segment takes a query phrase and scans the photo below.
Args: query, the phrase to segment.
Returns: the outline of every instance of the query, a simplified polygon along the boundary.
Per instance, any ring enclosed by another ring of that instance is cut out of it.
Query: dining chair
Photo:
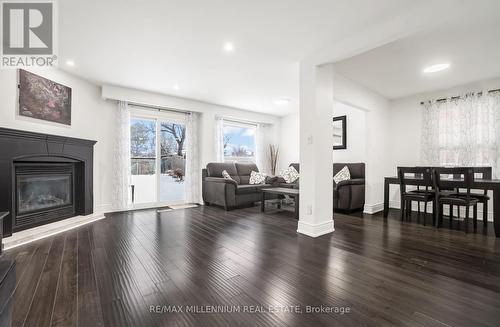
[[[421,186],[417,186],[417,192],[429,192],[435,194],[434,185],[431,181],[431,187],[428,187],[424,189],[421,189]],[[449,187],[441,189],[442,194],[444,192],[452,193],[456,192],[456,189],[454,188]],[[425,168],[429,168],[431,171],[431,180],[432,178],[432,173],[434,166],[418,166],[416,167]]]
[[[471,192],[470,197],[478,199],[479,204],[480,202],[483,206],[483,227],[487,229],[488,213],[488,202],[490,198],[486,189],[481,193]],[[477,178],[479,174],[481,179],[492,179],[492,167],[471,167],[474,174],[474,178]],[[467,194],[459,189],[458,188],[454,194],[463,197]],[[474,228],[476,229],[477,222],[474,220]],[[474,209],[477,211],[477,205]],[[477,216],[477,212],[473,213]]]
[[[477,205],[479,201],[478,199],[471,196],[471,187],[474,180],[474,176],[473,169],[462,167],[452,168],[436,167],[434,170],[433,178],[436,200],[436,206],[438,210],[437,227],[441,226],[443,218],[443,213],[444,205],[448,205],[450,208],[449,219],[449,227],[453,229],[453,213],[452,206],[458,206],[457,219],[460,220],[460,207],[465,207],[465,215],[464,219],[465,225],[465,232],[468,233],[468,222],[471,205],[474,209],[474,226],[477,226]],[[439,190],[446,189],[443,185],[450,176],[455,180],[454,183],[458,183],[457,188],[466,189],[462,196],[457,195],[456,193],[442,192]],[[446,174],[447,178],[441,178]]]
[[[412,202],[416,200],[418,207],[418,223],[420,220],[420,203],[424,202],[424,216],[423,220],[424,226],[426,225],[427,205],[428,202],[433,202],[435,198],[434,194],[430,189],[432,185],[431,171],[430,167],[397,167],[400,187],[401,207],[401,220],[403,221],[405,217],[409,218],[411,215]],[[416,190],[407,190],[407,179],[411,177],[413,181],[418,180],[425,189],[421,189],[419,185]],[[435,223],[435,214],[433,209],[433,220]]]

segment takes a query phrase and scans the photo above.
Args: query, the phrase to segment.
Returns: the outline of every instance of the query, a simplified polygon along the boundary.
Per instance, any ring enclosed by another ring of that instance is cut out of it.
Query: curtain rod
[[[188,115],[192,113],[191,111],[187,111],[176,109],[168,108],[159,106],[147,105],[142,104],[138,103],[131,102],[127,102],[129,105],[142,108],[160,111],[165,111],[183,114]]]
[[[500,89],[492,89],[494,90],[490,90],[486,93],[490,94],[488,93],[500,92]],[[437,99],[436,102],[441,102],[446,101],[449,99],[447,98],[440,98],[442,99]],[[462,96],[455,96],[450,98],[452,100],[456,100],[462,98]],[[482,91],[477,93],[478,96],[482,96],[483,94],[483,92]],[[423,101],[419,104],[423,105],[426,103]],[[474,92],[471,94],[475,94]],[[431,102],[430,100],[427,102]]]
[[[160,111],[164,111],[178,113],[186,115],[189,115],[196,112],[169,108],[158,106],[150,105],[146,105],[139,103],[131,102],[127,102],[128,104],[129,105],[142,108]],[[243,120],[235,119],[229,117],[225,118],[224,116],[215,116],[221,118],[226,121],[236,123],[246,124],[256,126],[260,124],[265,125],[270,125],[266,123],[261,123],[254,121]]]
[[[234,123],[238,124],[254,126],[263,125],[267,125],[269,124],[263,123],[261,123],[253,121],[243,120],[230,118],[226,118],[219,116],[222,120],[230,123]]]

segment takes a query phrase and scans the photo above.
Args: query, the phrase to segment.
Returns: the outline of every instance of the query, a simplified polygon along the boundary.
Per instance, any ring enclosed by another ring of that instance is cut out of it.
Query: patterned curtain
[[[255,135],[255,162],[260,172],[266,173],[266,174],[270,172],[268,162],[268,146],[265,141],[265,134],[266,128],[264,124],[257,124]]]
[[[131,170],[130,165],[130,111],[127,102],[119,101],[117,111],[117,131],[115,135],[113,162],[114,167],[113,172],[112,205],[115,210],[121,210],[128,209],[130,205],[130,174]]]
[[[215,145],[216,157],[216,161],[219,162],[224,162],[224,137],[223,133],[224,125],[224,121],[222,117],[216,117]]]
[[[186,147],[187,151],[186,156],[186,189],[185,187],[186,195],[186,203],[200,203],[200,189],[201,171],[199,165],[199,159],[198,131],[199,113],[189,113],[186,129]]]
[[[422,139],[421,149],[422,153],[422,163],[426,165],[473,166],[493,166],[493,176],[499,176],[500,152],[500,96],[498,92],[490,93],[486,91],[481,94],[465,94],[459,98],[442,101],[431,101],[424,104],[423,112]]]

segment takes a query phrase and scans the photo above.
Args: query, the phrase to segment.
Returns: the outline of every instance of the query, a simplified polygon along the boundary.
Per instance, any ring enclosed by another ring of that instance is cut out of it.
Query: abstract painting
[[[24,70],[19,70],[19,115],[63,124],[67,125],[71,125],[71,88],[57,83],[37,75]]]

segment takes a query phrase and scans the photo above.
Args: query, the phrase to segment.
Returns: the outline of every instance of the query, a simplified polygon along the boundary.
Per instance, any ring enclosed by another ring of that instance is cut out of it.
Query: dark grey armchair
[[[337,174],[344,166],[347,166],[350,172],[351,176],[350,180],[343,181],[337,184],[334,181],[334,191],[333,197],[334,203],[334,209],[336,209],[350,212],[358,210],[363,210],[365,202],[365,163],[333,163],[333,175]]]

